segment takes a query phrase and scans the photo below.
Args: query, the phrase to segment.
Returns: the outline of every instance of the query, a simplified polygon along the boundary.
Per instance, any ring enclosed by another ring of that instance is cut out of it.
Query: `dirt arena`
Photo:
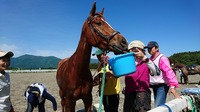
[[[13,105],[16,112],[24,112],[26,108],[26,103],[25,98],[23,95],[25,90],[27,86],[34,82],[37,82],[45,84],[48,90],[56,99],[58,107],[58,112],[62,111],[61,110],[60,98],[58,92],[58,87],[56,81],[56,73],[54,72],[50,72],[48,73],[12,73],[10,74],[11,78],[11,100]],[[181,91],[185,88],[191,88],[196,86],[194,85],[197,85],[200,79],[200,75],[192,75],[188,77],[190,82],[189,85],[186,85],[180,84],[179,88],[177,89],[178,91],[180,95],[181,93]],[[94,87],[93,90],[93,105],[95,105],[99,103],[99,97],[97,93],[97,87]],[[78,100],[76,104],[76,112],[82,112],[83,108],[83,104],[81,100]],[[45,106],[46,108],[46,112],[53,112],[53,110],[52,105],[50,101],[46,100]],[[122,112],[123,106],[124,95],[122,94],[120,94],[120,101],[119,112]],[[167,101],[174,99],[173,95],[169,95],[171,96],[168,96]],[[122,76],[121,81],[121,86],[124,87],[124,80]],[[177,74],[177,77],[179,81],[179,74]],[[34,111],[35,112],[39,111],[35,108]]]

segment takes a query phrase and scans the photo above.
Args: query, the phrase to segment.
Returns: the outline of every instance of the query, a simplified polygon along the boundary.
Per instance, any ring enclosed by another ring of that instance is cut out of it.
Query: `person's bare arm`
[[[146,62],[147,65],[151,71],[151,74],[157,74],[155,64],[153,63],[154,62],[147,58],[147,57],[142,51],[136,48],[138,52],[135,52],[134,55],[138,58]]]
[[[180,98],[179,94],[178,93],[175,88],[170,87],[169,91],[169,95],[172,93],[173,94],[175,98]]]

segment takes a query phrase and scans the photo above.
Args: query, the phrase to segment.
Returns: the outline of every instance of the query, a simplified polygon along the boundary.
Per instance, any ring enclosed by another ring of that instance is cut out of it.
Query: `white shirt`
[[[4,73],[6,74],[4,75],[0,73],[0,112],[9,112],[11,108],[10,95],[10,75],[8,73]]]
[[[39,88],[40,92],[40,97],[38,99],[40,104],[44,99],[43,97],[42,99],[42,96],[45,89],[46,91],[46,86],[40,83],[34,83],[30,85],[30,86]],[[26,100],[28,98],[29,94],[27,90],[26,91]]]

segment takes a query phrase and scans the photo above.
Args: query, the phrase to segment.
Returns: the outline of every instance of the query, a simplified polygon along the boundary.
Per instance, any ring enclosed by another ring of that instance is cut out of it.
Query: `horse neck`
[[[80,65],[80,63],[84,63],[85,64],[81,64],[85,67],[88,67],[85,65],[89,65],[90,61],[91,52],[92,50],[92,46],[87,42],[87,38],[84,34],[86,33],[82,33],[81,36],[79,43],[74,55],[77,55],[75,56],[76,60],[79,60],[77,61]]]

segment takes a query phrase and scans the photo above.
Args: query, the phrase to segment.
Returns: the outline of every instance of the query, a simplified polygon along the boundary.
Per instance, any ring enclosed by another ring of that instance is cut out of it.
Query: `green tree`
[[[200,65],[200,51],[196,51],[194,52],[188,52],[176,53],[169,57],[170,62],[176,64],[183,64],[189,66],[193,65],[191,64]]]

